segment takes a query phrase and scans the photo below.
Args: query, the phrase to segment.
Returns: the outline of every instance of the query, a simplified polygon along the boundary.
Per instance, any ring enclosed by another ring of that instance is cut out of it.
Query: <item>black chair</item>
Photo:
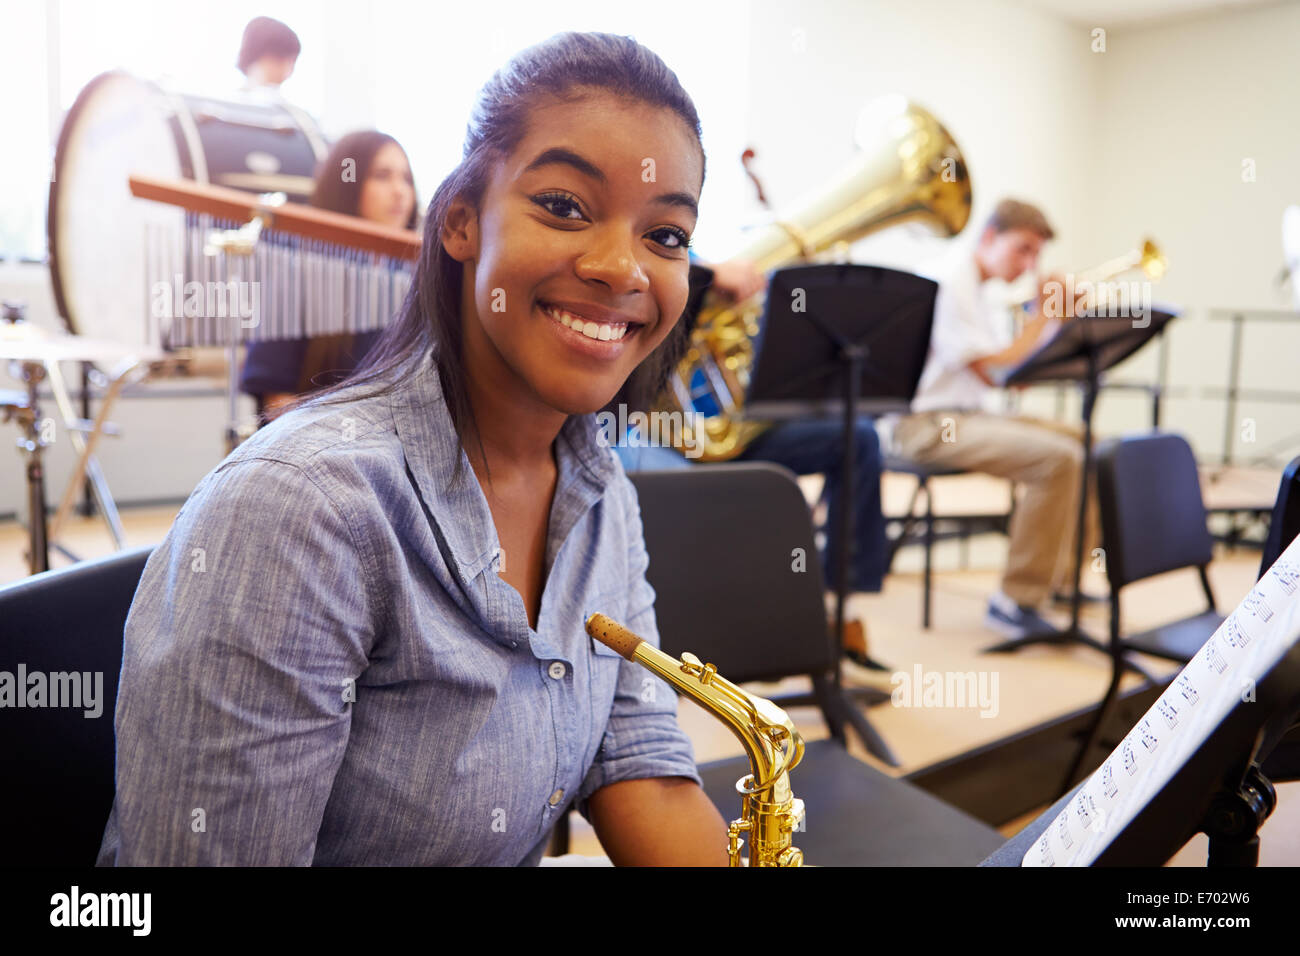
[[[1295,458],[1284,470],[1273,510],[1258,578],[1263,577],[1290,543],[1300,534],[1300,458]],[[1033,842],[1038,839],[1083,784],[1079,783],[1023,829],[984,862],[983,866],[1018,866]],[[1260,767],[1262,774],[1273,783],[1300,780],[1300,724],[1296,724],[1277,742],[1263,760]]]
[[[1288,463],[1284,471],[1271,515],[1269,530],[1263,550],[1258,578],[1262,578],[1286,549],[1300,534],[1300,456]],[[1300,725],[1296,725],[1279,743],[1262,767],[1265,775],[1275,782],[1300,779]]]
[[[967,473],[964,469],[926,465],[900,455],[886,454],[884,458],[883,471],[912,475],[917,483],[899,534],[890,544],[887,567],[891,569],[898,550],[906,543],[914,525],[919,520],[923,527],[922,543],[924,555],[922,610],[922,623],[925,630],[930,629],[932,614],[932,554],[935,538],[934,533],[933,494],[929,483],[932,478]],[[924,493],[925,499],[925,513],[917,517],[916,508],[918,501]]]
[[[933,478],[970,474],[975,472],[957,467],[925,464],[898,454],[886,453],[884,457],[882,471],[911,475],[917,482],[898,535],[891,539],[886,567],[891,571],[898,551],[910,542],[915,526],[919,523],[922,528],[920,543],[924,552],[922,607],[922,624],[925,631],[931,628],[933,596],[932,550],[936,540],[935,527],[936,517],[933,511],[933,491],[930,483]],[[1011,508],[1004,514],[940,516],[940,520],[959,523],[961,530],[957,533],[965,540],[972,534],[986,532],[1007,533],[1015,504],[1014,483],[1010,483],[1013,491]],[[917,515],[917,506],[923,494],[925,499],[924,514]]]
[[[665,651],[679,656],[701,630],[709,630],[711,643],[730,667],[722,673],[734,682],[769,681],[793,674],[809,676],[813,692],[774,698],[779,706],[818,706],[826,716],[832,737],[844,743],[846,726],[853,726],[870,753],[892,766],[898,763],[887,745],[834,679],[840,649],[834,646],[826,619],[823,578],[808,507],[796,480],[786,468],[765,461],[632,473],[642,512],[645,543],[651,559],[647,577],[657,593],[656,616]],[[890,695],[872,690],[868,697],[871,704],[888,700]],[[724,637],[737,642],[732,648],[718,645]]]
[[[1300,456],[1290,462],[1284,471],[1271,515],[1269,530],[1263,550],[1258,577],[1262,577],[1300,533]]]
[[[88,866],[94,864],[114,797],[114,716],[122,656],[124,623],[151,548],[142,548],[35,575],[0,589],[0,670],[17,675],[20,665],[29,675],[39,671],[52,689],[59,674],[99,674],[102,680],[97,717],[87,717],[85,706],[6,708],[0,721],[0,765],[6,786],[0,787],[0,819],[4,820],[5,838],[0,844],[0,863],[13,866]]]
[[[1225,619],[1217,610],[1206,570],[1213,556],[1213,540],[1209,531],[1196,460],[1189,444],[1179,435],[1158,433],[1104,441],[1097,446],[1097,486],[1105,565],[1110,588],[1110,646],[1113,674],[1097,716],[1068,774],[1062,792],[1072,788],[1114,710],[1124,669],[1135,670],[1153,684],[1160,682],[1127,657],[1135,651],[1182,663],[1189,662]],[[1121,588],[1167,572],[1195,567],[1206,599],[1206,610],[1133,635],[1121,636]]]
[[[756,462],[634,474],[650,561],[647,577],[657,593],[656,612],[663,650],[676,656],[687,650],[712,663],[732,682],[774,681],[794,674],[812,678],[813,694],[773,699],[784,707],[813,703],[821,708],[833,739],[810,742],[800,765],[791,773],[794,790],[808,805],[806,828],[796,841],[811,863],[823,865],[974,865],[1004,841],[996,831],[910,783],[888,776],[848,754],[844,746],[846,725],[859,726],[857,711],[830,677],[839,657],[826,625],[823,585],[808,507],[793,474],[779,466]],[[743,757],[707,763],[699,768],[707,792],[727,820],[740,814],[735,782],[749,772],[748,760]]]

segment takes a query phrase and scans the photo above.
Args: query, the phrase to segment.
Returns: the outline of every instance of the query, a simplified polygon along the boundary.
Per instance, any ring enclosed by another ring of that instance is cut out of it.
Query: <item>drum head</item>
[[[185,214],[176,208],[131,197],[127,177],[134,174],[176,179],[182,176],[178,148],[168,121],[167,96],[157,86],[122,72],[108,72],[94,79],[82,90],[66,118],[58,140],[47,220],[51,274],[57,306],[71,332],[131,344],[149,344],[149,297],[146,282],[145,238],[148,229],[180,236]]]

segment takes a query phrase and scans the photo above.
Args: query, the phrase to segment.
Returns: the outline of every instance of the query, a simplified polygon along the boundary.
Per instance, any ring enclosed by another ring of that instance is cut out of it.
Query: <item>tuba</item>
[[[724,722],[743,743],[753,772],[737,782],[736,788],[742,797],[742,816],[728,825],[729,866],[740,867],[741,833],[751,834],[750,866],[775,867],[803,866],[803,852],[793,846],[793,833],[803,828],[804,803],[792,794],[788,773],[803,759],[804,741],[786,714],[771,701],[748,693],[718,675],[714,667],[685,652],[679,660],[663,652],[601,613],[586,619],[587,634],[665,680]]]
[[[830,249],[904,222],[919,222],[941,236],[955,236],[965,225],[971,212],[971,184],[965,162],[953,138],[929,112],[897,95],[874,101],[860,117],[857,139],[863,151],[823,189],[796,206],[790,214],[758,231],[734,256],[751,261],[761,273],[810,260]],[[741,412],[754,361],[753,341],[764,301],[761,294],[741,303],[727,304],[711,293],[702,306],[686,354],[672,374],[659,403],[660,410],[679,413],[683,423],[677,448],[700,448],[699,461],[725,461],[740,453],[768,425],[742,419]]]

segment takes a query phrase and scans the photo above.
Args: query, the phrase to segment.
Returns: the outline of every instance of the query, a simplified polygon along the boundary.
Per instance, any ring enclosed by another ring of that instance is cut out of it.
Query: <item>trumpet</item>
[[[728,830],[729,867],[741,866],[742,833],[750,834],[749,866],[780,867],[803,866],[803,852],[793,845],[793,834],[802,828],[805,804],[790,791],[789,773],[803,758],[804,741],[784,711],[767,699],[750,694],[718,675],[715,667],[688,652],[679,659],[670,656],[603,614],[595,613],[586,620],[587,633],[628,660],[640,664],[687,695],[727,725],[743,744],[753,772],[737,781],[736,788],[742,799],[742,816],[730,823]]]
[[[1064,302],[1058,303],[1067,309],[1067,315],[1074,317],[1073,301],[1078,296],[1085,296],[1104,312],[1116,295],[1116,290],[1111,286],[1112,280],[1130,271],[1140,270],[1149,281],[1159,281],[1168,270],[1168,258],[1156,243],[1149,238],[1143,240],[1141,246],[1076,275],[1067,277],[1070,286],[1069,293],[1062,296]],[[1038,304],[1037,297],[1019,301],[1013,301],[1009,304],[1024,311],[1032,311]]]
[[[1168,259],[1151,238],[1143,239],[1142,245],[1125,254],[1100,264],[1077,277],[1076,282],[1105,282],[1131,270],[1141,270],[1151,281],[1157,281],[1163,277],[1168,267]]]

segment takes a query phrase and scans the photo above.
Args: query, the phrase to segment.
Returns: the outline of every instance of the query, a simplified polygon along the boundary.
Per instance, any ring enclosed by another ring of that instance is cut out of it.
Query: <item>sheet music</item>
[[[1089,866],[1159,792],[1238,703],[1253,699],[1255,685],[1300,638],[1300,543],[1297,537],[1117,747],[1027,851],[1022,866]]]

